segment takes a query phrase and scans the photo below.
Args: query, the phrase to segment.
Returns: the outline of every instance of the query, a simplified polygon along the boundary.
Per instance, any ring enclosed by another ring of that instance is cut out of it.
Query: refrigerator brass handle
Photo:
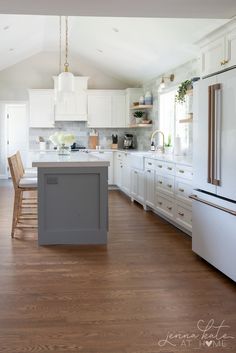
[[[221,206],[205,200],[198,197],[197,195],[193,194],[189,196],[189,198],[207,205],[220,210],[224,212],[228,213],[234,216],[236,216],[236,211],[231,210],[227,208]]]

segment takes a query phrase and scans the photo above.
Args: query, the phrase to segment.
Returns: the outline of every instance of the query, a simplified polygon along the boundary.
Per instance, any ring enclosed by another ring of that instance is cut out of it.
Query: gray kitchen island
[[[55,152],[47,152],[43,153],[38,153],[33,156],[32,166],[37,167],[38,173],[38,245],[74,244],[107,244],[108,219],[108,170],[109,162],[97,158],[86,153],[74,152],[69,155],[60,156]]]

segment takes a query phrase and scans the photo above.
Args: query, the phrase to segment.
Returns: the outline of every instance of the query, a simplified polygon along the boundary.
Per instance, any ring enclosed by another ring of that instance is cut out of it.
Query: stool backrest
[[[21,155],[19,151],[17,151],[16,154],[17,161],[19,169],[19,170],[22,175],[23,176],[25,172],[24,167],[22,160]]]
[[[12,179],[15,190],[16,189],[18,188],[20,180],[22,176],[22,174],[19,167],[17,158],[16,154],[15,154],[8,158],[8,161],[10,172]]]

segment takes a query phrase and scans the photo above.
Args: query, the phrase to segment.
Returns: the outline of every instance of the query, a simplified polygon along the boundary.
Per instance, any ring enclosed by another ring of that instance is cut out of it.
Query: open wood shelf
[[[146,109],[152,109],[153,107],[153,105],[136,105],[138,106],[133,106],[130,108],[131,110]]]
[[[147,128],[152,127],[152,124],[134,124],[132,125],[128,126],[131,128]]]

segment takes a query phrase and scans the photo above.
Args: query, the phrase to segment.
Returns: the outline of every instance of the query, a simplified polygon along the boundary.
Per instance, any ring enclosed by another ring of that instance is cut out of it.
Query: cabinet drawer
[[[145,170],[154,170],[156,165],[156,161],[153,159],[145,158]]]
[[[185,228],[189,230],[193,229],[192,228],[192,211],[190,207],[189,208],[182,204],[177,202],[175,207],[176,213],[176,222]]]
[[[156,177],[156,185],[157,189],[161,190],[161,191],[170,195],[173,195],[174,193],[174,177],[170,176],[158,175]]]
[[[156,164],[156,170],[157,174],[161,174],[165,173],[165,162],[159,161],[157,159]]]
[[[157,194],[156,197],[156,209],[161,212],[165,214],[167,216],[173,218],[175,213],[175,211],[174,206],[175,208],[174,200],[170,199],[165,197],[165,195],[159,194]]]
[[[176,178],[175,185],[175,190],[176,198],[178,198],[178,199],[188,203],[191,204],[191,199],[189,199],[189,197],[192,193],[192,184],[185,179],[180,178]]]
[[[176,165],[176,176],[183,178],[185,178],[191,180],[192,180],[193,176],[193,171],[192,167],[188,166],[178,165]]]

